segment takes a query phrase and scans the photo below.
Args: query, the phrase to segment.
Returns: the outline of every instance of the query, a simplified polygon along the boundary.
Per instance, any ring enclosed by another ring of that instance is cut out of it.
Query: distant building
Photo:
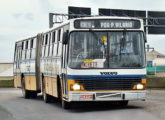
[[[13,80],[13,63],[0,63],[0,80]]]
[[[146,60],[148,61],[152,61],[157,58],[165,58],[165,55],[158,52],[158,51],[152,50],[154,51],[146,51]]]
[[[165,55],[160,53],[157,51],[154,50],[154,49],[151,51],[147,50],[146,53],[147,68],[147,74],[150,75],[154,75],[156,77],[165,77]]]

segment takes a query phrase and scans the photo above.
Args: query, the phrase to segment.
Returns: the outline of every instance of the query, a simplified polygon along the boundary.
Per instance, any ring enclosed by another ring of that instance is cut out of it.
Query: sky
[[[48,16],[50,12],[55,13],[67,13],[68,7],[69,6],[86,7],[90,7],[92,11],[92,14],[97,15],[98,13],[98,8],[120,9],[141,10],[142,10],[165,11],[165,0],[0,0],[0,62],[11,62],[13,61],[14,51],[15,41],[17,41],[34,35],[47,29],[48,29],[49,25],[48,21],[49,21]],[[147,44],[154,48],[161,53],[165,54],[165,35],[147,35]]]

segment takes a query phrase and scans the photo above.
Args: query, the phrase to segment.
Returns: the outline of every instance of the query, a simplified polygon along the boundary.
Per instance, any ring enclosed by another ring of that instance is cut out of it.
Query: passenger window
[[[33,38],[31,41],[30,48],[33,48]]]
[[[45,39],[45,45],[49,44],[48,43],[48,34],[46,34]]]
[[[26,41],[26,49],[28,49],[28,41]]]
[[[58,30],[58,41],[60,41],[61,37],[61,30],[62,29]]]
[[[44,45],[45,41],[44,36],[43,34],[42,41],[42,45]]]
[[[52,43],[52,33],[49,33],[49,39],[51,45]]]
[[[30,46],[31,50],[30,54],[30,58],[33,59],[35,58],[35,46],[33,46],[37,44],[33,44],[36,42],[36,38],[35,38],[31,40],[31,45]]]
[[[31,41],[30,39],[28,42],[28,49],[30,49],[30,45]]]
[[[36,48],[36,40],[38,39],[34,38],[33,41],[33,48]]]
[[[24,44],[23,48],[25,51],[26,47],[26,41],[23,42]]]
[[[61,34],[63,33],[63,29],[60,29],[58,32],[58,36],[57,49],[57,56],[60,56],[62,51],[62,46],[60,45],[62,45],[60,41],[61,41],[61,37],[62,35]]]
[[[17,59],[17,45],[15,45],[16,47],[15,48],[15,52],[14,61],[18,60]]]
[[[57,44],[57,56],[58,54],[59,48],[59,44],[61,36],[61,29],[59,29],[58,32],[57,41],[58,39]]]
[[[52,37],[52,43],[55,43],[55,38],[56,32],[54,30]]]
[[[22,50],[24,50],[24,42],[22,42]]]
[[[45,57],[49,56],[48,55],[49,42],[49,38],[48,34],[46,34],[45,43]]]

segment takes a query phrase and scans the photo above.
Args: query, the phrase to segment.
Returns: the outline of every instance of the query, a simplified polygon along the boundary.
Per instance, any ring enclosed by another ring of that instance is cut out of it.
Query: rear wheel
[[[30,98],[30,91],[26,90],[25,85],[24,75],[22,78],[22,84],[21,82],[22,86],[22,92],[23,96],[25,99]]]
[[[121,106],[127,106],[128,105],[128,101],[120,101],[119,104]]]
[[[37,92],[35,91],[30,91],[30,97],[32,98],[36,98],[37,96]]]
[[[46,89],[45,80],[43,76],[42,89],[43,99],[45,103],[47,103],[51,102],[51,96],[46,93]]]

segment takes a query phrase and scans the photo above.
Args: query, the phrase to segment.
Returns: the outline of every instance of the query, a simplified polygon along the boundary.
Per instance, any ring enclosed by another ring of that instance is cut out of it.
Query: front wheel
[[[69,109],[71,107],[71,103],[68,102],[64,100],[62,100],[62,108],[65,109]]]

